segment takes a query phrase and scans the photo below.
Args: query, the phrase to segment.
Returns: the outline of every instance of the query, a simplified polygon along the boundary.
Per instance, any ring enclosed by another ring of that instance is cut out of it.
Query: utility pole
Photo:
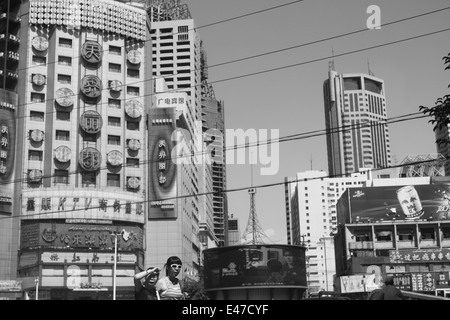
[[[124,230],[123,230],[119,232],[113,232],[114,238],[114,258],[113,277],[113,300],[116,300],[116,278],[117,260],[117,240],[119,235],[122,235]]]

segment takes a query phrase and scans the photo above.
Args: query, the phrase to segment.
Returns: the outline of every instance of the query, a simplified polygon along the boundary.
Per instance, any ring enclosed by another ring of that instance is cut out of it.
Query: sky
[[[279,137],[325,129],[323,94],[323,83],[328,75],[329,62],[333,54],[335,70],[339,73],[368,73],[368,64],[373,75],[385,81],[387,119],[419,112],[419,105],[434,106],[436,99],[449,93],[450,70],[445,71],[442,58],[450,52],[450,30],[410,40],[387,45],[384,44],[450,28],[450,9],[385,26],[383,24],[450,7],[450,0],[302,0],[181,0],[188,6],[207,54],[209,69],[209,81],[213,86],[216,98],[225,102],[225,129],[264,130],[279,129]],[[272,243],[286,244],[286,216],[283,184],[261,189],[257,186],[284,182],[285,177],[294,177],[296,173],[314,169],[328,172],[326,138],[322,135],[314,137],[279,143],[279,170],[273,175],[261,175],[262,164],[227,164],[227,190],[251,187],[252,180],[257,190],[255,199],[257,218]],[[410,155],[436,153],[435,136],[428,117],[388,125],[394,165]],[[250,211],[250,197],[247,190],[228,192],[228,212],[238,218],[241,231],[245,231]],[[381,28],[368,30],[367,25],[373,13],[366,10],[373,4],[380,8]],[[227,62],[272,52],[279,52],[231,63]],[[379,47],[348,54],[348,52],[374,47]],[[359,30],[356,34],[336,37]],[[334,39],[318,42],[316,41],[334,37]]]

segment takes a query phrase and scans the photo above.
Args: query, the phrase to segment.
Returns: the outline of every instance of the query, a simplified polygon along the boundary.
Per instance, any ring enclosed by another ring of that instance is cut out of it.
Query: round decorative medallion
[[[138,118],[143,115],[143,111],[144,111],[142,103],[136,100],[128,100],[125,106],[125,110],[127,115],[132,118]]]
[[[69,147],[65,146],[58,146],[54,151],[54,155],[57,160],[64,163],[69,161],[70,160],[72,155],[71,150]]]
[[[87,147],[80,152],[79,163],[82,168],[87,171],[94,171],[100,168],[101,160],[101,152],[96,149],[91,147]]]
[[[97,133],[101,130],[103,121],[102,120],[101,116],[98,112],[91,110],[85,112],[81,115],[80,124],[83,130],[88,133],[93,134]]]
[[[41,86],[45,84],[46,82],[46,76],[41,74],[33,74],[32,77],[32,83],[38,86]]]
[[[139,140],[137,139],[130,139],[128,143],[128,146],[131,150],[136,151],[140,149],[141,148],[141,144]]]
[[[141,61],[141,54],[139,50],[137,50],[133,49],[133,50],[128,51],[127,56],[128,61],[133,64],[139,64]]]
[[[73,100],[74,94],[72,90],[68,88],[61,88],[56,91],[56,97],[55,99],[58,104],[63,107],[69,107],[73,105]]]
[[[31,139],[36,142],[40,142],[44,140],[44,132],[38,129],[36,129],[31,132]]]
[[[129,177],[127,181],[128,183],[128,187],[133,189],[137,189],[140,185],[140,179],[137,177]]]
[[[40,51],[44,51],[48,49],[48,45],[49,45],[47,38],[46,38],[43,36],[37,36],[32,39],[32,45],[35,50]]]
[[[101,61],[102,60],[103,50],[102,46],[97,42],[93,41],[86,41],[83,45],[81,51],[82,56],[87,62],[92,63],[97,63]]]
[[[111,80],[109,83],[109,89],[113,91],[119,92],[122,91],[122,82],[121,82],[117,80]]]
[[[29,171],[28,177],[31,182],[37,182],[41,181],[42,177],[42,171],[40,170],[34,169]]]
[[[122,164],[123,160],[122,152],[115,150],[108,152],[107,157],[108,163],[109,163],[114,166],[118,166]]]
[[[101,95],[102,87],[102,83],[99,77],[98,77],[94,75],[87,75],[82,79],[81,88],[82,92],[87,96],[92,98],[96,98],[100,96]]]

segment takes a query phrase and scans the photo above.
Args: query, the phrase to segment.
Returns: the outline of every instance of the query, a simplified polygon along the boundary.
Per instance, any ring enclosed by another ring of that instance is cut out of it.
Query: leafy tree
[[[183,279],[183,290],[188,293],[187,301],[188,300],[210,300],[208,296],[206,294],[203,289],[203,283],[202,278],[198,281],[193,280],[186,277],[186,278]]]
[[[436,102],[434,107],[429,108],[424,106],[420,106],[419,110],[426,115],[429,115],[432,119],[428,121],[434,125],[433,131],[439,130],[447,127],[450,123],[450,93],[441,98],[438,98]],[[439,145],[445,145],[450,144],[449,137],[436,139],[436,143]],[[445,70],[450,70],[450,53],[442,58],[444,60]],[[450,89],[450,83],[448,87]]]

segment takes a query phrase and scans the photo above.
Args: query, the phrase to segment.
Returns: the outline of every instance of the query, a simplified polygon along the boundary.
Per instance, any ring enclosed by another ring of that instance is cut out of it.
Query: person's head
[[[155,285],[159,278],[160,269],[156,267],[149,267],[147,270],[148,274],[145,277],[145,284],[148,285]]]
[[[168,258],[166,263],[165,266],[166,271],[166,275],[176,277],[181,271],[182,267],[182,263],[180,258],[176,256],[172,256]]]
[[[283,251],[283,255],[285,259],[288,264],[293,264],[294,262],[294,256],[292,250],[287,249]]]
[[[384,282],[386,286],[389,285],[394,285],[394,278],[391,276],[387,276],[384,281]]]

